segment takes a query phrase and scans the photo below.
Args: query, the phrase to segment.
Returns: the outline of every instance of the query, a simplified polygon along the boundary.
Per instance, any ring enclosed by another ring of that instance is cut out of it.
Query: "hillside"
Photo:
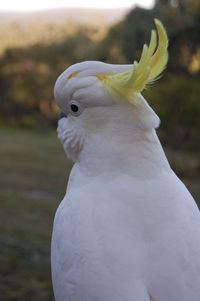
[[[55,9],[32,12],[0,12],[0,56],[4,53],[7,48],[23,48],[38,44],[49,44],[62,41],[72,36],[80,27],[85,27],[92,39],[96,40],[102,38],[107,32],[107,28],[112,24],[116,23],[124,17],[126,10],[124,9],[93,9],[66,8],[62,9]]]
[[[97,9],[75,8],[65,8],[61,9],[55,9],[45,10],[33,12],[4,12],[0,11],[0,25],[5,24],[3,25],[7,25],[10,23],[16,22],[21,25],[28,25],[34,22],[43,22],[56,24],[63,23],[67,21],[71,21],[77,24],[94,24],[98,25],[115,23],[116,22],[123,18],[127,11],[127,9]]]

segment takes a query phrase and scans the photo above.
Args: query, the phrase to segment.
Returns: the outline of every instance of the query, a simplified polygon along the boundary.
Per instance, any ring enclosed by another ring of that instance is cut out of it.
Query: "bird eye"
[[[70,113],[74,116],[78,116],[82,113],[82,109],[83,110],[81,106],[78,102],[73,100],[73,102],[72,100],[69,104],[69,109]]]

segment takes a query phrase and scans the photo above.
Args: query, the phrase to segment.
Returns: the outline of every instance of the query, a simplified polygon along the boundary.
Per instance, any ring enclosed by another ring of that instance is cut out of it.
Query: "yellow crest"
[[[158,46],[156,50],[157,42],[156,31],[152,29],[151,36],[149,47],[144,43],[143,49],[139,63],[136,61],[134,61],[132,69],[124,72],[111,75],[106,74],[97,76],[99,80],[103,82],[104,86],[110,93],[119,95],[124,98],[124,97],[131,102],[133,94],[141,92],[147,84],[151,83],[158,78],[161,72],[165,69],[168,59],[168,53],[167,49],[168,45],[168,41],[167,34],[161,22],[157,19],[154,19],[155,23],[158,33]]]

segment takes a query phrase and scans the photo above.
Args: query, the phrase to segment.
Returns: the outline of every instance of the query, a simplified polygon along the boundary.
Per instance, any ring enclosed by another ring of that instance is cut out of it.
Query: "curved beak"
[[[64,112],[61,111],[59,116],[59,120],[63,118],[67,118],[67,117]]]

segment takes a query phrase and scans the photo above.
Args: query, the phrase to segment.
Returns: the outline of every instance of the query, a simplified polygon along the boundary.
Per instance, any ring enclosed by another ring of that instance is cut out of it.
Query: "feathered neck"
[[[132,112],[125,110],[122,112],[121,108],[112,108],[111,116],[108,111],[97,112],[98,118],[94,116],[96,128],[92,128],[88,123],[87,127],[91,129],[85,137],[84,145],[80,153],[76,164],[80,167],[83,172],[89,176],[93,176],[102,173],[126,173],[138,177],[151,177],[153,176],[162,170],[171,168],[170,167],[154,128],[148,128],[144,129],[144,124],[138,122],[138,118],[136,116],[132,116]]]

